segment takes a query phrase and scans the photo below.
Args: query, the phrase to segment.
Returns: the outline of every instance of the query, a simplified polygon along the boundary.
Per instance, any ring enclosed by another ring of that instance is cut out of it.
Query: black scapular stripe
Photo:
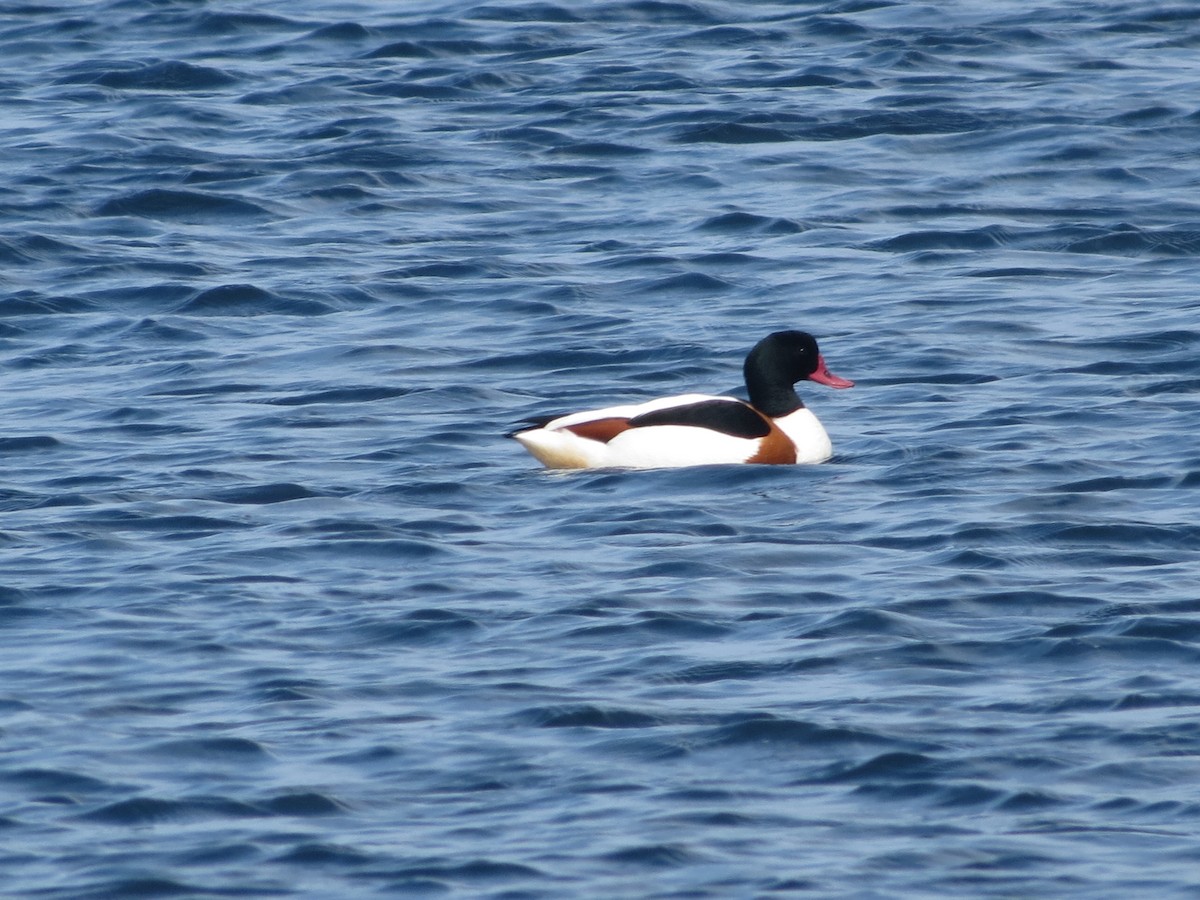
[[[630,427],[641,427],[667,425],[676,425],[702,427],[721,432],[734,437],[751,439],[763,437],[770,433],[770,426],[763,416],[746,404],[731,400],[713,399],[649,412],[632,418],[629,423]]]

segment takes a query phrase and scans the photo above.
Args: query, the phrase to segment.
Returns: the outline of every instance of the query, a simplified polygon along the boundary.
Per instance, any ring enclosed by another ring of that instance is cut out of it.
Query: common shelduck
[[[710,464],[751,463],[781,464],[822,462],[832,455],[832,445],[823,425],[798,397],[793,385],[806,379],[835,388],[851,388],[854,383],[831,373],[819,351],[816,339],[806,332],[790,330],[771,333],[749,352],[743,370],[750,402],[732,397],[688,394],[534,420],[510,434],[544,465],[551,468],[674,467]]]

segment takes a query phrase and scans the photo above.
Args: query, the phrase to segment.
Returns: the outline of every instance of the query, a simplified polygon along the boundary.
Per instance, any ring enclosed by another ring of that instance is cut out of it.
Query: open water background
[[[498,897],[968,896],[1195,897],[1200,893],[1200,448],[1200,300],[1200,6],[1184,2],[672,2],[219,2],[213,0],[0,3],[0,838],[0,892],[32,898],[443,896]],[[743,353],[767,331],[810,329],[853,391],[804,390],[833,437],[837,457],[822,467],[720,467],[654,472],[547,473],[501,433],[525,416],[672,393],[737,391]]]

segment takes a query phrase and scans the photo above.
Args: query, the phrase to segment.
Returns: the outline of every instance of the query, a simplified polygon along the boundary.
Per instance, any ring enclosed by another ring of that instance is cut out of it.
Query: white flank
[[[647,413],[716,399],[733,400],[737,398],[698,394],[685,394],[638,403],[584,411],[559,417],[540,428],[519,433],[514,436],[534,457],[549,468],[601,468],[614,467],[647,468],[745,462],[757,449],[757,441],[734,437],[700,427],[688,426],[656,426],[631,429],[615,436],[608,444],[586,439],[562,429],[588,422],[611,418],[632,418]]]
[[[534,457],[549,468],[651,468],[746,462],[758,449],[758,441],[735,437],[701,427],[666,425],[630,429],[617,435],[607,443],[586,439],[571,432],[543,428],[520,433],[514,436]]]
[[[570,432],[549,430],[544,427],[515,434],[515,439],[522,444],[531,455],[548,468],[593,468],[611,466],[606,460],[606,445],[579,437]]]
[[[653,400],[644,403],[609,407],[565,415],[549,422],[545,426],[516,434],[515,438],[537,459],[549,468],[647,468],[744,463],[758,451],[759,440],[740,438],[697,426],[666,425],[634,428],[620,433],[607,443],[584,438],[563,429],[588,422],[611,418],[632,418],[649,412],[715,399],[731,400],[735,398],[698,394],[687,394]],[[817,463],[828,459],[832,453],[831,442],[824,428],[811,411],[804,408],[774,421],[797,446],[797,463]]]

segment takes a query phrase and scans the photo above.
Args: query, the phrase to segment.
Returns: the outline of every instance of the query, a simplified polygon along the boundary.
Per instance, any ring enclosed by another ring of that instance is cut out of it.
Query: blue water
[[[254,3],[211,0],[44,0],[0,5],[0,507],[0,892],[33,898],[454,896],[471,897],[1195,897],[1200,883],[1200,448],[1200,298],[1200,6],[1125,0],[1049,4],[622,0]],[[525,417],[674,393],[738,391],[743,353],[777,328],[809,329],[854,391],[802,390],[833,438],[836,457],[824,466],[548,473],[502,433]]]

